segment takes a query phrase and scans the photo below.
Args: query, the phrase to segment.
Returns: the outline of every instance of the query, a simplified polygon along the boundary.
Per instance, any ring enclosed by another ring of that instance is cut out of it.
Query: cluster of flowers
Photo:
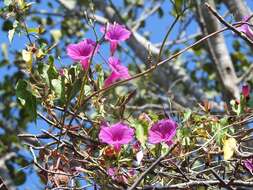
[[[130,36],[131,32],[125,28],[125,26],[115,23],[113,24],[109,24],[108,27],[102,27],[101,31],[104,35],[105,40],[108,40],[110,44],[110,48],[111,56],[108,61],[109,67],[112,71],[109,77],[105,81],[104,86],[106,87],[121,79],[126,79],[130,77],[127,67],[123,66],[118,58],[114,57],[114,54],[117,48],[119,42],[127,40]],[[112,146],[116,152],[119,152],[123,144],[127,144],[133,140],[134,134],[134,129],[123,123],[119,122],[110,126],[107,124],[102,124],[101,129],[99,134],[99,138],[101,142],[106,143]],[[86,39],[76,44],[72,44],[68,45],[67,50],[67,55],[75,61],[80,61],[81,64],[84,70],[89,69],[91,57],[99,51],[99,44],[90,39]],[[169,119],[166,119],[159,121],[152,126],[149,131],[149,143],[155,144],[159,143],[164,142],[169,145],[173,144],[172,143],[172,138],[175,137],[177,124],[173,120]]]
[[[114,57],[114,54],[118,45],[118,43],[126,40],[130,37],[131,33],[129,30],[128,30],[123,26],[116,23],[112,24],[109,24],[108,27],[103,27],[101,28],[101,32],[105,34],[104,38],[110,42],[110,48],[111,56],[108,61],[109,66],[112,72],[111,73],[109,77],[105,80],[105,84],[104,85],[105,87],[109,86],[115,82],[122,79],[126,79],[130,78],[129,72],[127,67],[123,66],[118,58]],[[76,44],[72,44],[68,45],[67,49],[67,53],[69,57],[73,59],[75,61],[80,61],[81,64],[84,70],[88,69],[90,65],[90,61],[93,55],[94,56],[99,50],[99,44],[90,39],[86,39]]]
[[[122,145],[130,143],[133,140],[134,136],[134,129],[125,124],[121,122],[109,126],[108,124],[102,124],[101,126],[101,130],[99,134],[99,138],[101,142],[106,143],[113,146],[115,151],[118,152],[120,151]],[[149,129],[148,134],[148,139],[149,143],[154,144],[158,144],[163,142],[167,144],[167,145],[171,145],[173,142],[172,140],[176,133],[176,130],[177,126],[176,122],[171,119],[163,119],[153,124],[151,128]]]

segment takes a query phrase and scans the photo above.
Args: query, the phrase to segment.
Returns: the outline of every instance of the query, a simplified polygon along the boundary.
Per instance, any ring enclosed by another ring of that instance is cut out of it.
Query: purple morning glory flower
[[[126,144],[127,144],[133,139],[134,131],[134,130],[125,124],[124,124],[121,122],[120,122],[110,126],[102,124],[101,129],[99,135],[99,140],[100,138],[101,142],[106,143],[113,146],[116,152],[119,152],[121,148],[121,145]]]
[[[252,173],[253,171],[253,160],[251,159],[247,159],[246,161],[245,159],[243,163],[246,168]]]
[[[119,42],[127,40],[130,37],[131,33],[130,31],[125,28],[125,26],[115,23],[113,24],[109,24],[107,31],[105,30],[105,27],[103,27],[101,28],[101,32],[105,33],[105,31],[106,31],[105,38],[107,40],[110,42],[110,50],[112,55],[113,55],[116,49]]]
[[[109,66],[112,71],[112,72],[109,77],[105,80],[105,84],[104,85],[105,87],[109,86],[115,82],[121,79],[126,79],[130,78],[129,71],[128,73],[128,68],[122,65],[121,64],[120,60],[114,57],[110,57],[108,63],[109,61]]]
[[[98,44],[96,47],[96,42],[95,42],[90,39],[86,39],[76,44],[71,44],[67,46],[67,53],[69,57],[70,57],[75,61],[80,61],[84,70],[85,70],[88,68],[89,64],[88,64],[94,50],[94,54],[96,53],[99,47]]]
[[[247,24],[243,24],[239,27],[237,27],[237,31],[238,30],[243,33],[249,38],[252,40],[253,40],[253,32],[249,25]],[[242,21],[244,22],[248,22],[249,21],[249,17],[247,16],[245,17],[244,17]]]
[[[177,123],[170,119],[165,119],[158,121],[159,122],[153,124],[149,131],[148,135],[148,139],[149,143],[154,144],[156,144],[164,142],[168,145],[170,145],[173,143],[172,139],[175,135],[176,133]]]

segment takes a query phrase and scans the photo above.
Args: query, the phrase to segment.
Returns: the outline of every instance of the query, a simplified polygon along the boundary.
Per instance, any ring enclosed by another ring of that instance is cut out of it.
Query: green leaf
[[[71,87],[67,90],[69,90],[69,94],[68,92],[70,99],[74,98],[79,91],[80,91],[82,80],[76,80],[72,86],[71,84]]]
[[[190,109],[187,109],[184,113],[183,117],[183,121],[181,122],[185,122],[191,117],[192,111]]]
[[[134,121],[132,124],[132,126],[134,126],[136,130],[135,133],[136,133],[136,137],[140,142],[142,146],[145,146],[146,140],[147,142],[148,130],[148,125],[143,123],[139,121]]]
[[[53,89],[56,94],[57,98],[60,98],[62,95],[62,84],[60,79],[52,79],[52,81],[51,81]]]
[[[84,85],[84,95],[87,96],[89,95],[91,91],[91,87],[88,85]]]
[[[8,47],[6,43],[2,43],[1,46],[1,48],[3,56],[4,59],[8,60],[8,56],[9,58],[8,53]]]
[[[13,25],[12,21],[8,20],[5,20],[2,26],[2,30],[4,31],[8,31],[12,29],[13,29]]]
[[[19,80],[16,86],[16,95],[20,102],[27,110],[33,120],[36,120],[37,116],[36,103],[36,97],[33,95],[31,86],[30,85],[27,81],[23,80]]]
[[[235,100],[231,100],[230,103],[232,107],[232,109],[238,116],[242,113],[243,109],[242,107],[242,101],[240,101],[241,103],[239,104],[237,104]]]
[[[180,12],[182,8],[183,4],[183,0],[175,0],[175,7],[177,12]]]
[[[223,125],[222,127],[220,123],[216,123],[212,125],[212,131],[215,135],[216,133],[215,139],[217,144],[220,146],[222,145],[224,140],[226,136],[227,131],[226,127],[225,129],[222,129]]]
[[[97,64],[95,68],[97,73],[98,73],[98,77],[97,82],[98,80],[98,86],[100,90],[103,86],[104,82],[104,72],[102,66],[102,65]]]
[[[39,73],[42,78],[43,79],[44,79],[46,84],[49,86],[50,85],[49,82],[50,84],[47,72],[49,67],[49,65],[44,64],[41,62],[39,63],[38,64],[38,69]]]
[[[49,65],[49,67],[47,71],[48,77],[50,81],[53,79],[57,79],[59,75],[59,74],[53,63]]]
[[[166,143],[162,143],[161,151],[161,155],[163,155],[167,154],[168,150],[169,152],[168,145]]]

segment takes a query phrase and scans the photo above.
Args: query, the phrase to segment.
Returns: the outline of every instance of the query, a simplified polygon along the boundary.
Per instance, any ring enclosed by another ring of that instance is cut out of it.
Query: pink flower
[[[236,29],[239,30],[239,31],[244,33],[246,36],[252,40],[253,40],[253,32],[249,25],[247,24],[242,24],[241,26]],[[249,17],[247,16],[245,17],[244,17],[242,21],[244,22],[248,22],[249,21]]]
[[[127,40],[130,37],[131,33],[130,31],[125,28],[125,26],[115,23],[113,24],[109,24],[107,32],[106,30],[105,27],[102,27],[101,30],[102,33],[105,33],[105,30],[106,32],[105,37],[105,39],[109,41],[110,43],[110,50],[112,55],[113,55],[116,49],[119,42]]]
[[[128,68],[122,65],[121,64],[120,60],[116,58],[112,57],[110,57],[109,60],[109,66],[112,71],[111,75],[105,80],[105,87],[106,87],[121,79],[126,79],[130,78],[129,71],[128,73]]]
[[[90,39],[86,39],[76,44],[71,44],[67,46],[67,53],[69,57],[70,57],[75,61],[80,61],[84,70],[85,70],[88,68],[89,64],[88,64],[90,59],[94,52],[94,55],[98,50],[99,46],[97,45],[96,47],[96,42],[95,42]]]
[[[250,94],[250,90],[249,85],[243,85],[242,88],[242,93],[245,98],[248,98]]]
[[[251,159],[247,159],[246,161],[245,159],[243,163],[246,168],[252,173],[253,171],[253,160]]]
[[[134,131],[133,129],[124,124],[120,122],[115,124],[114,124],[109,127],[106,125],[102,125],[101,128],[99,135],[99,139],[103,142],[113,146],[116,152],[119,152],[121,148],[121,145],[126,144],[127,144],[133,139]]]
[[[164,119],[157,122],[158,123],[153,124],[149,131],[149,135],[148,137],[149,143],[153,144],[157,144],[163,142],[164,142],[169,145],[170,145],[173,143],[172,139],[175,135],[176,133],[177,123],[170,119]]]

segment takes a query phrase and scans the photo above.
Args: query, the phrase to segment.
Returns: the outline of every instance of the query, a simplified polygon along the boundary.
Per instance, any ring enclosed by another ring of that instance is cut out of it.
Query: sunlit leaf
[[[237,142],[235,138],[228,138],[228,139],[224,141],[223,149],[224,153],[224,160],[228,160],[231,159],[237,146]]]
[[[73,9],[74,9],[77,3],[77,0],[59,0],[59,2],[60,2],[67,8],[72,10]]]
[[[1,46],[2,52],[4,59],[6,59],[7,61],[8,57],[8,47],[6,43],[2,43]]]
[[[189,109],[187,109],[184,113],[183,117],[183,121],[181,122],[186,122],[190,117],[192,113],[193,112]]]
[[[26,63],[27,68],[31,73],[32,67],[33,57],[33,53],[31,51],[23,50],[22,51],[22,57],[23,59]]]
[[[53,39],[56,43],[59,42],[59,41],[62,36],[61,30],[58,30],[54,29],[56,30],[51,30],[50,32],[53,38]]]
[[[132,125],[133,126],[135,127],[136,131],[135,130],[136,134],[136,137],[140,142],[142,146],[145,146],[146,140],[147,142],[148,129],[148,125],[145,124],[137,121],[134,121]]]
[[[15,28],[8,31],[8,36],[9,42],[12,42],[15,32]]]

